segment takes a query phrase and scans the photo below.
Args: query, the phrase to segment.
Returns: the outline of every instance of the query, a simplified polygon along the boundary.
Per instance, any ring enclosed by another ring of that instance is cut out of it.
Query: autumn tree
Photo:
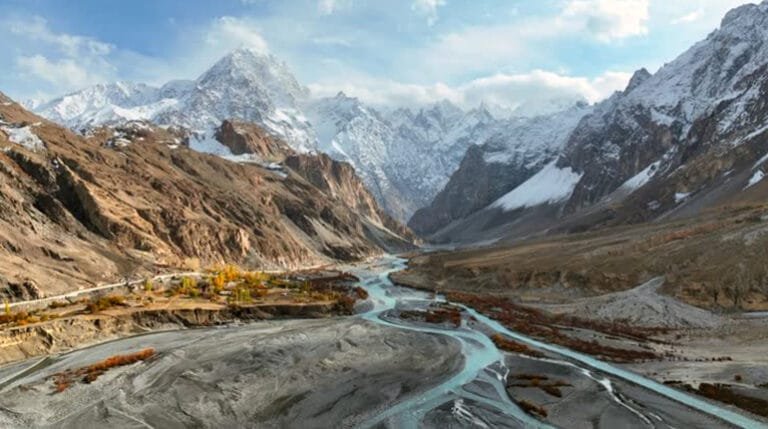
[[[220,272],[219,272],[212,278],[211,283],[213,286],[214,291],[217,293],[221,291],[224,287],[227,282],[226,283],[226,278],[224,274]]]

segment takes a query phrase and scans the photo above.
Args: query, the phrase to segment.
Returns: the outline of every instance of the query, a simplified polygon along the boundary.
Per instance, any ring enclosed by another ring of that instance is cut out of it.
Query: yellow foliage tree
[[[240,278],[240,273],[239,269],[235,266],[230,264],[231,265],[225,265],[222,270],[221,273],[224,275],[226,282],[234,281]]]
[[[223,289],[226,283],[226,279],[223,273],[220,272],[213,277],[211,281],[212,284],[214,289],[217,293]]]
[[[197,289],[197,281],[190,277],[184,277],[181,279],[180,292],[192,296],[196,296],[200,293]]]

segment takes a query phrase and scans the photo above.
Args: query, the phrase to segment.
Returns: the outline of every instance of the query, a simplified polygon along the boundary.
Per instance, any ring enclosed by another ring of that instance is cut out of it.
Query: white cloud
[[[223,53],[236,48],[243,47],[251,48],[260,52],[268,52],[268,47],[267,43],[254,24],[247,19],[228,16],[224,16],[214,20],[205,37],[205,41],[208,46]]]
[[[518,74],[498,74],[472,80],[462,85],[452,86],[441,83],[427,85],[407,84],[385,79],[357,76],[342,83],[320,83],[308,85],[314,97],[326,97],[335,95],[339,90],[373,105],[390,107],[405,106],[417,106],[447,100],[466,108],[476,107],[482,102],[511,110],[534,101],[561,100],[586,100],[590,102],[597,102],[611,95],[614,91],[624,89],[631,77],[631,73],[609,71],[595,78],[591,78],[565,75],[543,70],[534,70],[528,73]]]
[[[615,91],[624,89],[631,77],[631,73],[615,72],[609,71],[595,78],[569,76],[545,70],[534,70],[528,73],[518,74],[497,74],[492,76],[476,79],[458,88],[466,105],[472,106],[484,101],[508,107],[513,107],[535,98],[550,99],[575,99],[582,98],[592,103],[602,100],[610,95]]]
[[[349,40],[344,38],[339,37],[327,36],[321,37],[315,37],[311,39],[311,42],[316,45],[323,46],[330,46],[351,47],[353,43]]]
[[[576,25],[576,29],[585,30],[593,35],[599,40],[606,42],[627,37],[644,35],[648,33],[649,7],[649,0],[569,0],[559,17],[570,25]]]
[[[336,7],[336,1],[334,0],[319,0],[318,3],[318,10],[321,14],[326,15],[332,14],[334,11]]]
[[[521,61],[535,62],[537,57],[546,57],[547,53],[536,48],[543,43],[574,37],[590,37],[605,43],[620,39],[648,34],[649,0],[566,0],[555,13],[544,16],[531,16],[496,25],[468,26],[457,31],[441,34],[433,42],[412,51],[405,62],[418,65],[413,68],[431,76],[448,76],[497,70],[503,70],[511,64],[519,66]]]
[[[408,57],[401,62],[413,65],[413,69],[430,78],[435,77],[444,77],[456,73],[462,73],[492,69],[498,69],[524,55],[527,48],[525,33],[529,30],[525,27],[505,26],[476,26],[466,28],[460,31],[440,35],[435,41],[408,53]]]
[[[49,28],[47,20],[39,16],[35,16],[27,21],[12,20],[5,23],[12,34],[23,36],[31,40],[53,45],[57,47],[62,53],[68,56],[89,55],[95,55],[102,56],[107,55],[112,51],[113,47],[111,44],[105,43],[89,37],[54,32]]]
[[[32,56],[21,56],[16,59],[18,68],[24,73],[39,78],[56,86],[62,88],[80,88],[101,80],[100,76],[93,75],[76,61],[72,59],[50,60],[44,56],[40,55],[34,55]]]
[[[411,6],[412,10],[425,16],[426,16],[428,25],[432,26],[435,24],[438,18],[438,8],[446,5],[446,0],[414,0]]]
[[[51,29],[47,20],[39,16],[23,17],[17,16],[9,17],[2,20],[0,24],[6,31],[3,36],[14,48],[15,55],[9,55],[6,65],[15,71],[14,79],[27,89],[27,96],[31,94],[52,93],[56,94],[70,91],[112,79],[116,74],[116,69],[108,59],[116,51],[113,45],[91,37],[58,32]]]
[[[322,15],[330,15],[335,13],[339,11],[344,8],[348,7],[353,0],[318,0],[318,6],[317,4],[318,12]]]
[[[689,13],[674,19],[671,22],[671,24],[677,24],[694,22],[702,18],[703,12],[701,8],[696,10]]]

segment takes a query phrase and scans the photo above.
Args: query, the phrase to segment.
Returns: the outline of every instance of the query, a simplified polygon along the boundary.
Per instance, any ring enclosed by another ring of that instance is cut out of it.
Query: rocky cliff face
[[[280,162],[286,158],[289,154],[294,152],[289,146],[280,140],[271,137],[260,127],[254,124],[241,121],[231,120],[225,120],[216,130],[215,135],[215,139],[220,142],[230,150],[233,155],[253,154],[258,156],[262,159],[269,162],[276,161]]]
[[[730,11],[723,20],[720,29],[651,76],[644,70],[637,72],[625,91],[604,102],[573,131],[559,165],[570,166],[584,174],[566,205],[567,212],[574,212],[594,204],[629,181],[624,188],[628,191],[670,180],[678,169],[685,169],[692,160],[701,157],[722,157],[760,134],[768,124],[765,99],[768,64],[768,1],[758,5],[746,5]],[[644,180],[631,180],[652,166],[653,172]],[[691,189],[679,191],[693,197]],[[754,162],[763,154],[754,153]]]
[[[222,144],[230,148],[236,155],[253,155],[272,164],[273,169],[279,167],[274,163],[279,163],[308,182],[334,200],[356,212],[379,228],[389,229],[399,236],[411,241],[415,238],[411,231],[388,215],[381,207],[350,164],[342,161],[338,161],[323,153],[315,154],[298,153],[286,145],[269,137],[260,127],[246,123],[225,121],[217,131],[217,135]]]
[[[453,174],[445,187],[435,198],[430,205],[417,211],[409,222],[409,226],[420,235],[427,236],[436,232],[453,222],[465,218],[490,204],[526,181],[556,157],[572,131],[583,117],[591,111],[590,107],[583,103],[579,103],[561,112],[532,118],[512,120],[487,139],[483,144],[470,146],[457,170]]]
[[[411,242],[418,241],[409,229],[386,213],[377,203],[375,199],[359,178],[351,165],[345,162],[337,161],[324,154],[313,155],[301,154],[294,154],[285,158],[285,166],[298,174],[331,197],[352,209],[374,225],[378,229],[392,232],[396,236]],[[401,244],[394,247],[404,249],[408,247]]]
[[[484,109],[476,109],[466,112],[446,101],[429,106],[414,112],[408,109],[399,109],[387,114],[383,114],[353,98],[340,93],[335,97],[318,100],[307,107],[307,115],[317,132],[320,149],[336,159],[346,161],[353,165],[368,187],[389,213],[400,220],[405,221],[418,209],[428,205],[458,166],[467,148],[473,145],[482,143],[503,122],[494,118]]]
[[[761,202],[764,198],[765,137],[768,126],[766,99],[768,92],[768,1],[757,5],[746,5],[730,11],[716,31],[652,75],[643,69],[636,72],[625,90],[598,104],[567,133],[561,150],[553,154],[554,164],[550,164],[489,205],[452,225],[451,232],[442,234],[441,239],[450,241],[456,238],[455,234],[473,230],[482,238],[520,237],[539,232],[581,230],[606,225],[692,215],[717,205]],[[535,194],[547,194],[539,199]],[[417,231],[424,227],[413,225]]]
[[[37,117],[3,96],[0,106],[0,224],[0,270],[7,285],[31,285],[50,293],[151,270],[158,266],[206,265],[218,262],[229,262],[258,267],[288,267],[362,258],[383,251],[385,243],[408,243],[387,227],[370,195],[357,194],[363,201],[356,201],[354,192],[333,195],[331,188],[321,188],[290,168],[264,166],[257,162],[235,162],[187,149],[182,137],[168,130],[141,123],[142,133],[125,133],[112,128],[98,129],[84,137]],[[265,143],[270,140],[263,131],[259,137],[245,136],[245,141]],[[267,153],[276,153],[288,146],[272,141],[277,149]],[[224,134],[234,131],[234,125],[222,127]]]

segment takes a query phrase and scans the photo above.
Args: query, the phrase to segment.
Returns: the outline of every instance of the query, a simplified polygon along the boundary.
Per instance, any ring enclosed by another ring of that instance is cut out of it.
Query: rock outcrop
[[[136,125],[142,132],[129,133],[122,129],[102,128],[81,136],[34,115],[3,96],[0,108],[0,269],[9,285],[33,281],[47,294],[154,270],[228,262],[255,267],[294,267],[360,259],[388,250],[387,244],[408,247],[407,231],[384,216],[349,167],[324,158],[315,161],[311,155],[294,164],[297,171],[275,164],[236,162],[190,150],[177,130],[159,128],[147,123]],[[254,125],[228,123],[221,127],[222,132],[251,152],[257,148],[263,158],[298,156],[284,143],[276,141]],[[41,144],[27,145],[20,134],[33,136]],[[250,133],[235,132],[241,126]],[[326,177],[325,183],[311,178]]]

